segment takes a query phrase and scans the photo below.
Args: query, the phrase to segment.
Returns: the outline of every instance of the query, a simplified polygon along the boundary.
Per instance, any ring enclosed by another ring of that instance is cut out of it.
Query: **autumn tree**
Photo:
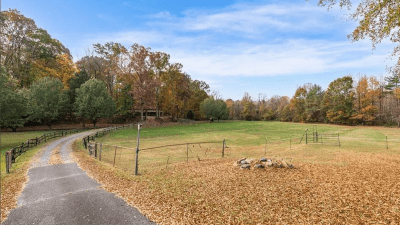
[[[307,91],[305,87],[298,87],[293,97],[290,101],[290,108],[293,113],[293,118],[291,119],[295,122],[304,122],[306,117],[305,112],[305,104],[307,95]]]
[[[358,41],[362,39],[368,38],[372,41],[373,48],[383,40],[387,38],[391,41],[397,44],[392,53],[393,56],[398,55],[400,51],[400,9],[400,4],[398,0],[361,0],[354,11],[347,16],[354,21],[358,21],[358,25],[348,37],[352,41]],[[341,8],[346,7],[350,9],[352,5],[351,0],[319,0],[318,3],[321,6],[328,6],[329,9],[338,2]],[[400,70],[400,57],[398,63],[390,70],[399,75]]]
[[[243,97],[241,101],[241,103],[243,106],[243,108],[240,114],[241,118],[247,120],[253,120],[256,118],[257,112],[257,108],[253,101],[251,95],[250,97],[249,93],[245,92]]]
[[[158,108],[161,95],[160,96],[161,77],[165,73],[169,66],[169,55],[157,52],[156,53],[149,51],[152,49],[136,44],[134,44],[125,54],[125,62],[118,80],[122,83],[132,86],[131,94],[136,104],[136,109],[140,109],[141,115],[141,120],[143,120],[143,113],[145,108]]]
[[[105,85],[102,81],[95,79],[90,79],[80,86],[80,88],[76,90],[77,94],[75,105],[75,114],[80,117],[84,119],[89,119],[95,127],[97,122],[100,118],[106,118],[110,117],[114,114],[115,108],[115,104],[112,98],[108,93],[108,91]]]
[[[349,76],[344,76],[346,77],[339,78],[331,82],[325,92],[323,99],[323,105],[326,111],[326,119],[332,123],[347,124],[351,123],[350,118],[353,113],[353,102],[354,98],[353,85],[353,79]]]
[[[2,11],[0,16],[1,30],[0,38],[2,45],[0,45],[1,61],[1,65],[12,78],[17,80],[20,87],[27,87],[33,82],[47,75],[49,71],[55,70],[64,72],[67,71],[63,66],[67,65],[70,66],[71,61],[66,61],[64,54],[69,58],[70,54],[69,50],[65,47],[57,40],[52,38],[44,29],[38,28],[33,20],[24,16],[15,9],[10,9],[6,11]],[[63,74],[56,74],[59,76],[65,75]],[[53,72],[52,76],[57,76]]]
[[[186,74],[182,73],[181,69],[183,65],[179,64],[172,64],[169,69],[167,73],[163,74],[161,78],[163,85],[161,88],[161,95],[162,97],[160,103],[162,109],[165,113],[170,114],[172,119],[175,120],[180,116],[183,116],[186,110],[185,103],[187,103],[190,97],[190,77]]]
[[[94,78],[101,80],[105,83],[110,95],[113,96],[115,91],[116,82],[119,75],[122,73],[121,68],[123,67],[124,59],[127,54],[127,49],[120,43],[109,42],[103,45],[98,43],[93,45],[95,53],[99,56],[87,56],[82,59],[80,65],[84,67],[87,72]]]

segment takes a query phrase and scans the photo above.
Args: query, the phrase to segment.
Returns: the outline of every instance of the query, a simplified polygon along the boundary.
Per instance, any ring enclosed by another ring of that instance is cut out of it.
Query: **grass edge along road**
[[[28,181],[27,173],[30,166],[33,161],[36,160],[50,143],[64,137],[57,137],[48,141],[48,142],[29,149],[29,150],[17,157],[15,163],[13,163],[9,174],[6,173],[5,164],[5,158],[4,153],[9,150],[13,147],[19,145],[24,142],[28,139],[35,138],[45,133],[52,133],[53,131],[32,131],[28,132],[1,132],[1,157],[0,161],[1,165],[1,173],[0,177],[1,189],[1,223],[5,220],[10,210],[16,207],[18,197],[23,189],[23,185]]]
[[[13,165],[12,171],[10,174],[6,174],[4,170],[1,173],[1,223],[6,219],[8,214],[12,209],[16,207],[17,199],[21,193],[24,185],[28,181],[27,173],[30,166],[33,161],[38,158],[40,154],[48,144],[39,146],[32,148],[17,158],[15,163]]]
[[[299,151],[304,152],[305,159],[312,159],[314,154],[324,151],[328,159],[316,157],[316,163],[304,162],[298,159],[293,170],[272,168],[261,170],[242,170],[231,166],[236,158],[212,159],[196,162],[179,162],[162,169],[150,171],[139,176],[133,176],[131,171],[124,171],[89,157],[79,141],[74,144],[75,154],[80,162],[81,167],[109,191],[115,193],[133,206],[138,207],[141,212],[157,223],[174,224],[234,224],[247,223],[251,224],[264,223],[384,223],[399,224],[400,211],[399,207],[400,191],[397,187],[400,181],[397,175],[400,171],[400,148],[391,145],[387,151],[380,140],[383,133],[398,134],[398,129],[388,128],[354,127],[343,127],[338,128],[351,130],[342,132],[345,140],[343,147],[330,146],[338,151],[329,151],[311,144],[314,149],[292,149],[292,153]],[[351,139],[356,137],[352,134],[363,135],[359,142],[369,141],[377,145],[369,150],[370,143],[363,144],[363,149],[357,149],[350,144],[359,145]],[[118,138],[118,131],[110,135]],[[244,145],[244,149],[252,146]]]

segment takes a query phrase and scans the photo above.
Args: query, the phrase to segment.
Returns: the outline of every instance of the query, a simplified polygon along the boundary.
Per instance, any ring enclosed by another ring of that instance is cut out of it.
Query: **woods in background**
[[[38,28],[33,20],[25,17],[18,10],[1,11],[1,42],[0,95],[1,127],[15,130],[19,127],[35,122],[50,126],[55,122],[89,122],[96,124],[100,118],[134,118],[135,114],[139,114],[140,119],[144,121],[147,109],[154,111],[157,118],[163,113],[175,121],[179,118],[184,118],[201,120],[211,117],[215,119],[270,120],[343,124],[392,125],[400,126],[400,80],[398,70],[391,70],[392,75],[383,79],[374,77],[360,76],[355,80],[351,75],[333,80],[325,91],[317,84],[308,84],[298,87],[293,97],[281,96],[273,96],[269,98],[261,94],[255,100],[246,92],[241,100],[234,101],[230,99],[224,101],[217,91],[211,92],[208,84],[203,81],[192,79],[189,74],[182,71],[183,64],[170,62],[170,55],[163,52],[154,52],[149,48],[136,44],[125,46],[119,43],[94,44],[92,49],[88,49],[87,54],[74,63],[68,49],[59,41],[51,37],[45,30]]]
[[[261,97],[256,101],[252,99],[250,95],[246,93],[241,101],[226,100],[229,112],[229,119],[256,120],[276,120],[292,122],[314,122],[353,125],[359,124],[370,125],[393,125],[400,126],[400,81],[398,73],[380,80],[373,76],[369,77],[360,74],[356,82],[352,76],[346,76],[337,79],[331,82],[325,91],[319,85],[307,83],[302,86],[298,87],[293,97],[290,99],[286,96],[274,96],[269,99]]]

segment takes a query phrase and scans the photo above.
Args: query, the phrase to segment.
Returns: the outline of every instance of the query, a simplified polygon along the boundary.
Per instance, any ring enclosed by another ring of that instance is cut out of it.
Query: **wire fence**
[[[134,172],[136,163],[141,174],[157,170],[167,168],[173,164],[178,163],[198,161],[227,157],[262,157],[282,153],[289,156],[291,150],[322,150],[346,148],[353,149],[358,149],[363,148],[368,150],[375,149],[396,149],[400,150],[400,139],[395,136],[391,138],[386,137],[362,138],[352,138],[345,136],[337,132],[325,132],[323,133],[313,132],[312,135],[305,132],[302,137],[294,137],[282,139],[271,139],[265,138],[265,142],[260,145],[247,147],[242,145],[233,145],[228,147],[225,140],[220,141],[200,142],[192,142],[155,146],[151,146],[138,149],[131,147],[120,146],[103,143],[88,142],[89,148],[89,154],[120,169],[127,171]],[[101,132],[91,137],[87,137],[86,140],[94,140],[96,135],[100,136],[105,135]],[[136,162],[136,152],[139,154]]]
[[[138,152],[138,170],[143,174],[158,169],[167,168],[175,163],[182,162],[202,161],[208,159],[221,158],[225,157],[226,151],[228,148],[224,140],[220,141],[183,143],[159,146],[140,149]],[[123,170],[133,172],[135,171],[136,159],[136,148],[132,148],[95,142],[88,142],[88,151],[89,155]]]

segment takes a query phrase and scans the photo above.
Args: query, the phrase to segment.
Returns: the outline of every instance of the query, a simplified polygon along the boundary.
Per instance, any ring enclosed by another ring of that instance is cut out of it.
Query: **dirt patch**
[[[343,153],[342,157],[347,161],[344,165],[321,165],[297,162],[295,169],[275,168],[269,167],[262,170],[251,171],[247,170],[239,170],[232,166],[234,159],[205,160],[200,162],[178,163],[165,169],[136,177],[113,168],[109,165],[97,161],[78,151],[78,163],[85,170],[107,190],[116,194],[154,221],[164,224],[309,224],[317,223],[336,224],[362,224],[371,223],[400,224],[400,157],[382,154],[368,155],[361,155],[353,153]]]
[[[54,149],[51,153],[50,160],[49,158],[49,163],[50,165],[54,165],[63,164],[64,163],[61,157],[60,152],[60,146],[57,146],[56,149]]]

